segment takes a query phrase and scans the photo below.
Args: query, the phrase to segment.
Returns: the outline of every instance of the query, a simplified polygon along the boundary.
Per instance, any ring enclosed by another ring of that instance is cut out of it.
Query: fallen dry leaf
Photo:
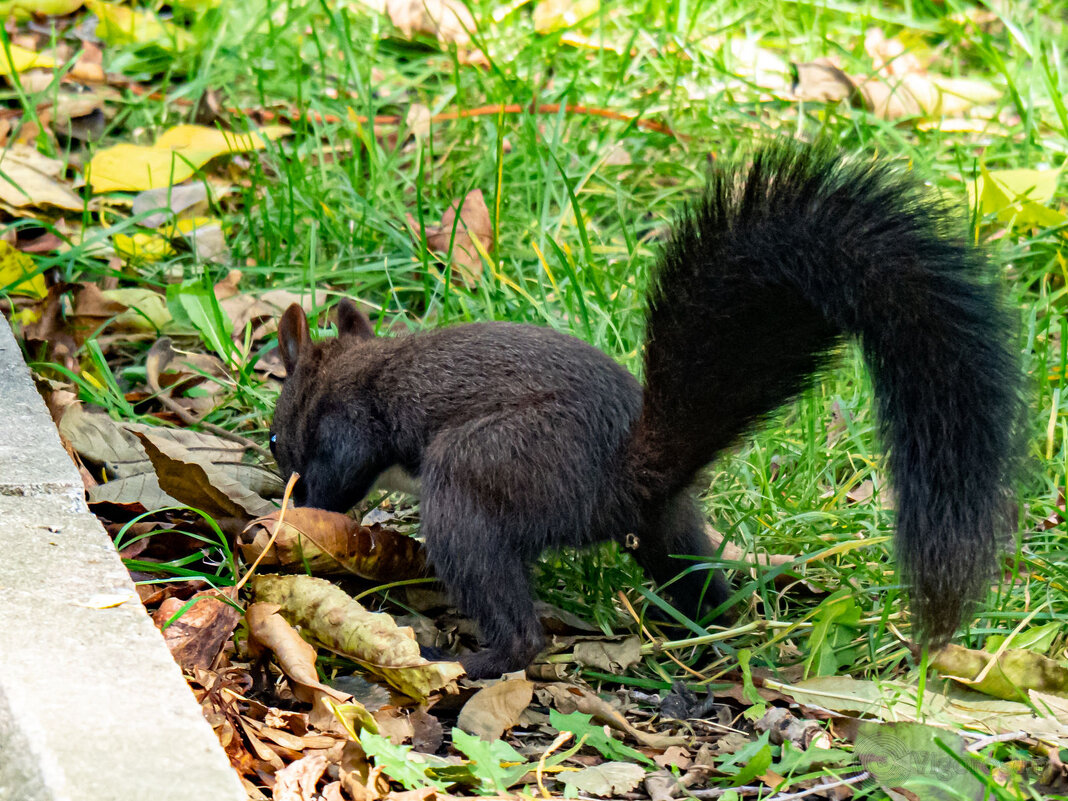
[[[131,213],[134,216],[144,215],[140,221],[145,228],[156,228],[181,216],[202,216],[207,213],[209,206],[208,186],[202,180],[186,184],[182,184],[146,190],[138,194],[132,202]]]
[[[176,505],[179,501],[161,490],[153,465],[136,434],[146,434],[169,440],[193,456],[198,463],[206,463],[255,493],[274,496],[280,494],[281,482],[277,475],[263,467],[241,461],[246,447],[241,444],[209,434],[188,429],[168,429],[133,423],[122,423],[112,420],[106,413],[95,413],[81,404],[72,404],[66,408],[58,423],[60,433],[84,461],[98,469],[108,480],[88,490],[90,502],[138,503],[150,510]]]
[[[674,767],[685,770],[693,764],[693,759],[688,749],[681,746],[671,746],[665,750],[663,754],[653,756],[654,763],[662,767]]]
[[[200,353],[181,353],[174,349],[172,340],[168,337],[161,337],[151,347],[145,361],[147,384],[149,389],[164,406],[178,413],[186,422],[215,408],[219,402],[218,396],[223,393],[228,374],[220,359],[212,355]],[[266,491],[260,486],[248,486],[260,494],[272,495],[273,490]],[[199,387],[197,397],[187,397],[184,393]]]
[[[927,689],[922,698],[923,720],[929,724],[951,728],[966,728],[993,734],[1022,731],[1057,742],[1062,747],[1068,747],[1068,726],[1057,717],[1057,712],[1021,702],[985,697],[972,692],[937,692]],[[803,681],[790,685],[768,679],[765,686],[785,694],[801,705],[837,712],[856,713],[885,720],[918,721],[920,716],[917,707],[917,688],[904,682],[882,680],[877,682],[841,677],[822,677]]]
[[[639,662],[641,658],[641,644],[638,637],[628,637],[620,642],[612,642],[601,640],[580,642],[576,644],[573,650],[575,660],[578,664],[590,667],[594,667],[614,674],[622,674],[630,667]]]
[[[320,693],[342,703],[351,700],[351,694],[338,691],[319,682],[315,666],[317,655],[315,648],[303,639],[300,635],[278,612],[279,605],[266,603],[252,603],[246,611],[245,616],[249,629],[249,636],[255,643],[273,652],[278,665],[286,675],[299,686],[294,688],[301,700],[312,702]],[[305,688],[306,692],[300,693],[299,688]]]
[[[459,714],[457,724],[461,729],[489,741],[499,739],[503,733],[518,724],[520,715],[529,705],[533,696],[533,683],[524,679],[507,679],[492,684],[478,691],[468,700]]]
[[[411,741],[414,737],[414,727],[408,715],[402,710],[392,706],[386,706],[373,712],[372,716],[377,726],[378,734],[389,739],[392,744],[399,745]]]
[[[291,129],[281,125],[266,126],[250,134],[229,133],[204,126],[185,124],[170,129],[160,136],[152,146],[123,143],[98,151],[93,157],[86,170],[86,179],[94,192],[137,191],[166,187],[186,181],[202,166],[212,159],[224,154],[242,153],[265,148],[267,140],[275,139],[291,133]]]
[[[63,248],[67,245],[67,240],[49,231],[32,238],[23,238],[18,240],[15,245],[19,250],[25,253],[33,253],[37,254],[54,252]]]
[[[422,701],[436,690],[455,690],[455,680],[464,672],[458,662],[430,662],[422,658],[411,628],[397,626],[388,614],[369,612],[329,581],[309,576],[257,575],[251,582],[257,601],[279,604],[286,619],[332,650],[355,660],[405,694]]]
[[[409,720],[413,727],[412,743],[414,750],[426,753],[436,753],[441,747],[444,737],[444,733],[442,725],[438,718],[426,711],[426,707],[421,707],[410,713]]]
[[[1068,669],[1056,661],[1035,652],[1023,649],[1005,649],[996,655],[951,644],[945,647],[932,657],[930,665],[945,675],[973,689],[994,697],[1010,700],[1026,700],[1028,691],[1033,690],[1048,694],[1068,697]]]
[[[162,629],[164,638],[176,662],[186,671],[192,672],[196,668],[209,668],[240,621],[241,613],[222,597],[235,598],[236,592],[229,588],[224,590],[209,589],[198,593],[189,601],[171,597],[164,601],[153,616],[155,624]],[[164,624],[189,603],[184,613],[163,630]]]
[[[158,292],[148,287],[125,287],[102,290],[100,294],[102,300],[120,304],[125,308],[109,322],[108,328],[115,331],[120,331],[157,333],[166,327],[172,320],[165,298]],[[88,293],[80,293],[77,302],[85,303]],[[79,306],[75,305],[75,315],[79,314]]]
[[[989,83],[976,79],[953,78],[926,72],[909,72],[890,74],[875,73],[865,76],[851,76],[827,60],[811,63],[793,65],[796,77],[792,89],[795,98],[820,102],[834,102],[845,99],[856,105],[862,105],[880,118],[894,120],[906,117],[938,117],[955,115],[976,105],[996,102],[1002,93]]]
[[[573,796],[575,789],[597,797],[617,796],[629,792],[639,785],[645,777],[645,769],[640,765],[624,762],[606,762],[601,764],[584,768],[572,773],[565,773],[562,777],[568,790],[567,796]]]
[[[470,33],[476,29],[475,21],[465,5],[459,0],[385,0],[385,10],[394,25],[408,37],[416,33],[422,33],[435,36],[440,42],[463,46],[470,42]]]
[[[63,162],[45,156],[32,147],[18,142],[0,151],[0,200],[13,207],[19,209],[30,206],[51,206],[67,210],[80,212],[85,209],[87,203],[59,179],[65,167]]]
[[[409,108],[405,116],[405,124],[409,132],[417,138],[421,138],[426,137],[430,133],[432,122],[432,114],[429,108],[423,104],[413,103]]]
[[[887,37],[881,29],[874,27],[865,32],[864,47],[866,52],[871,59],[875,70],[880,73],[889,76],[899,76],[910,73],[918,73],[924,71],[924,65],[915,51],[909,50],[898,37]]]
[[[82,51],[68,74],[71,79],[92,84],[102,84],[106,79],[106,75],[103,69],[103,54],[101,48],[92,42],[82,41],[81,45]],[[74,0],[80,6],[84,0]]]
[[[858,485],[847,492],[846,496],[849,501],[853,503],[862,503],[871,499],[874,492],[874,482],[870,479],[866,479]]]
[[[832,742],[821,721],[795,717],[790,710],[782,707],[772,705],[762,717],[752,723],[754,728],[760,734],[767,732],[771,743],[777,745],[788,741],[801,752],[813,747],[828,749],[832,747]]]
[[[151,432],[135,432],[152,462],[162,489],[183,503],[201,510],[215,518],[244,520],[264,515],[275,508],[272,504],[230,477],[209,462],[200,459],[181,445]]]
[[[103,134],[107,121],[104,111],[104,103],[109,94],[102,90],[73,91],[68,88],[62,88],[51,104],[45,108],[38,110],[38,118],[50,120],[52,129],[70,138],[85,142],[96,141]]]
[[[89,336],[95,336],[105,351],[110,338],[120,336],[124,343],[137,339],[152,338],[157,325],[151,320],[165,324],[171,318],[161,295],[151,290],[142,288],[101,290],[98,285],[91,283],[61,283],[50,286],[47,296],[36,304],[37,322],[23,326],[23,335],[29,341],[47,342],[51,345],[65,336],[82,346]],[[144,308],[131,309],[130,303]],[[117,333],[100,335],[106,330]]]
[[[426,245],[429,250],[451,255],[453,268],[453,279],[470,287],[477,285],[482,272],[482,259],[475,244],[476,239],[486,253],[493,249],[493,234],[490,216],[481,190],[474,190],[461,201],[455,201],[443,215],[441,224],[425,228]],[[420,234],[418,221],[408,214],[409,225],[417,238]]]
[[[810,63],[799,63],[792,65],[795,72],[795,78],[792,88],[793,95],[802,100],[829,103],[844,99],[857,97],[857,91],[850,77],[834,64],[819,61]]]
[[[220,300],[220,306],[230,318],[232,335],[235,339],[243,340],[247,327],[252,326],[251,336],[253,342],[260,341],[277,331],[277,323],[283,311],[292,303],[299,303],[308,315],[314,310],[313,297],[279,289],[270,291],[257,295],[235,294]]]
[[[244,716],[240,716],[237,721],[248,744],[251,748],[251,752],[259,759],[266,763],[270,773],[276,773],[282,770],[285,764],[277,752],[260,738],[253,725]]]
[[[196,226],[187,231],[182,232],[191,249],[201,262],[213,262],[219,264],[229,263],[231,256],[220,221],[216,221]]]
[[[443,795],[437,788],[431,787],[421,787],[411,790],[390,792],[386,797],[386,801],[436,801],[438,797]]]
[[[216,299],[220,301],[233,297],[239,293],[239,287],[242,277],[241,271],[236,269],[231,269],[224,278],[216,283],[213,287],[213,293]],[[161,190],[150,190],[154,192]]]
[[[538,692],[543,702],[550,702],[560,712],[566,714],[576,711],[592,715],[595,719],[629,735],[641,744],[652,747],[665,748],[675,745],[689,745],[690,739],[684,736],[668,736],[650,733],[636,728],[627,721],[624,716],[596,694],[580,686],[556,682],[540,687]]]
[[[879,117],[889,120],[915,116],[930,117],[950,116],[958,114],[974,105],[994,102],[1001,97],[1001,92],[988,83],[975,79],[953,78],[931,74],[910,74],[902,75],[899,80],[874,78],[857,82],[858,89],[867,101],[867,107]]]
[[[366,527],[347,515],[306,507],[289,508],[271,550],[260,563],[266,566],[279,565],[304,572],[323,573],[349,573],[376,580],[390,581],[421,577],[426,574],[425,556],[417,540],[390,530]],[[244,557],[250,561],[257,559],[274,533],[279,511],[252,522],[241,536],[238,543]]]

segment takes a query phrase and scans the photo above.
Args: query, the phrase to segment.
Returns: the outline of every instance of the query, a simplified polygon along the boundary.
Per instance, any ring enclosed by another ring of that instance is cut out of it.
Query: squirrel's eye
[[[271,434],[269,440],[269,444],[270,450],[274,453],[276,445],[277,437],[275,434]]]

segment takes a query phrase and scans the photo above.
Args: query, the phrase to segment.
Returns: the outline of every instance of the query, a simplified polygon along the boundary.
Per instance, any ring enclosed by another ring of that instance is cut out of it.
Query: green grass
[[[586,339],[638,370],[641,289],[661,231],[701,184],[705,153],[727,155],[773,135],[829,136],[845,150],[874,151],[909,160],[938,187],[965,204],[963,179],[975,175],[979,157],[990,169],[1059,165],[1067,143],[1060,98],[1065,79],[1054,54],[1061,52],[1065,31],[1041,22],[1053,9],[1032,8],[1005,28],[983,33],[949,19],[968,4],[896,8],[773,3],[759,16],[742,7],[638,3],[600,18],[605,35],[640,49],[629,57],[577,50],[531,34],[525,14],[516,13],[486,35],[489,51],[510,54],[485,70],[466,69],[445,55],[386,38],[372,26],[353,26],[339,11],[308,7],[302,12],[321,22],[313,37],[288,36],[305,21],[296,11],[288,25],[242,42],[254,55],[261,47],[274,55],[272,72],[257,73],[257,93],[244,94],[238,81],[228,102],[244,107],[285,98],[325,115],[403,113],[411,101],[433,110],[533,102],[578,103],[667,120],[685,140],[583,115],[520,113],[441,123],[429,139],[398,146],[388,130],[350,123],[310,126],[309,137],[282,145],[246,196],[243,234],[266,283],[305,286],[329,284],[382,308],[385,327],[405,329],[483,318],[544,323]],[[750,551],[807,555],[862,537],[888,536],[891,518],[877,503],[849,504],[844,494],[868,478],[885,489],[866,376],[852,351],[828,380],[785,410],[741,450],[714,465],[706,501],[711,521]],[[891,36],[907,23],[906,40],[920,46],[945,45],[934,67],[949,74],[988,78],[1006,89],[998,117],[1019,117],[1003,137],[970,137],[884,122],[861,110],[764,100],[743,82],[695,101],[680,87],[732,80],[730,59],[706,44],[718,34],[744,32],[794,60],[836,55],[848,71],[864,72],[863,31],[881,23]],[[1023,321],[1036,433],[1044,428],[1058,383],[1047,376],[1065,363],[1062,352],[1045,352],[1064,324],[1057,304],[1063,289],[1063,232],[1001,237],[990,249],[1010,279]],[[495,215],[497,268],[471,293],[446,285],[405,229],[406,212],[433,224],[447,204],[474,188],[482,188]],[[974,626],[971,643],[1020,621],[1027,585],[1036,624],[1065,611],[1065,591],[1051,584],[1062,547],[1059,527],[1028,541],[1020,567],[1039,576],[1002,591]],[[806,571],[806,579],[824,592],[846,583],[855,589],[868,618],[901,609],[884,544],[833,555]],[[612,582],[593,582],[587,560],[564,559],[541,571],[546,590],[609,623]],[[1022,531],[1047,514],[1064,475],[1059,425],[1045,466],[1028,476]],[[784,621],[799,620],[819,599],[759,586],[764,613]],[[900,661],[903,650],[885,628],[869,639],[855,670],[879,669]],[[326,75],[336,75],[356,96],[336,102],[321,94]],[[825,429],[835,402],[845,414],[846,430],[829,448]],[[772,666],[779,663],[778,651],[759,636],[741,642]],[[629,166],[604,163],[616,148],[629,154]],[[323,147],[345,154],[334,163],[324,162]],[[1037,70],[1031,54],[1044,58],[1048,68]]]
[[[638,371],[642,335],[642,288],[662,234],[680,208],[699,193],[707,155],[728,156],[775,136],[825,137],[848,152],[876,153],[908,161],[969,218],[965,186],[983,162],[989,169],[1061,167],[1068,149],[1066,8],[1062,1],[1012,3],[983,25],[963,20],[989,7],[966,2],[702,2],[651,0],[607,4],[579,30],[618,43],[623,54],[567,46],[556,34],[535,34],[527,7],[490,24],[495,4],[472,2],[490,67],[467,66],[429,40],[404,42],[385,18],[340,2],[227,3],[193,26],[200,45],[158,68],[160,54],[106,47],[105,63],[168,95],[169,101],[128,93],[106,139],[148,141],[170,125],[189,120],[194,105],[210,90],[225,108],[300,110],[294,134],[248,160],[233,194],[222,201],[234,263],[243,267],[245,289],[281,287],[355,297],[381,310],[381,328],[400,332],[460,321],[496,319],[533,322],[576,334]],[[812,619],[829,592],[851,587],[865,623],[841,672],[888,675],[912,664],[893,627],[907,634],[886,537],[892,533],[881,447],[875,435],[870,385],[855,350],[848,349],[828,377],[710,469],[704,497],[710,521],[749,553],[820,554],[865,537],[879,542],[828,554],[803,569],[805,585],[776,586],[769,570],[733,569],[741,623],[767,619],[769,626],[675,654],[709,675],[735,668],[737,650],[750,649],[755,664],[781,669],[805,658]],[[1020,348],[1028,374],[1031,435],[1015,561],[963,641],[977,647],[988,634],[1068,616],[1068,547],[1063,522],[1041,531],[1068,473],[1068,424],[1065,230],[1010,231],[972,214],[971,220],[1003,276],[1021,318]],[[747,67],[720,45],[724,40],[749,38],[792,62],[832,57],[851,75],[870,72],[863,34],[873,25],[933,58],[931,68],[945,74],[989,80],[1002,91],[989,133],[957,133],[879,119],[860,108],[771,98],[750,81]],[[494,265],[471,291],[450,285],[434,260],[410,235],[405,215],[434,225],[448,205],[474,188],[483,190],[495,228]],[[559,554],[548,558],[537,574],[545,595],[607,628],[630,626],[614,600],[620,585],[640,607],[639,572],[615,550],[603,548],[592,555]],[[580,104],[665,122],[677,137],[586,114],[521,112],[436,123],[431,136],[413,140],[402,126],[361,123],[355,117],[405,113],[416,102],[436,112],[501,104]],[[271,414],[272,394],[244,369],[231,401],[209,419],[263,438]],[[122,275],[124,281],[160,285],[179,277],[218,280],[226,271],[184,255]],[[108,273],[102,263],[77,250],[59,263],[67,280],[97,280]],[[676,669],[670,661],[649,657],[637,675],[664,678]],[[853,504],[844,495],[870,478],[877,488],[873,500]],[[843,428],[829,444],[827,430],[835,405],[843,415]],[[662,629],[669,638],[692,636],[682,627]],[[235,129],[250,124],[239,115],[226,116]],[[1049,653],[1058,654],[1068,642],[1062,633]]]
[[[505,319],[546,324],[588,340],[638,371],[642,332],[640,295],[662,231],[701,185],[706,155],[727,156],[774,136],[825,136],[846,149],[908,159],[942,191],[966,205],[963,179],[975,174],[980,157],[990,169],[1059,165],[1066,151],[1063,50],[1068,38],[1052,4],[1029,4],[987,30],[958,21],[973,4],[766,4],[632,3],[596,14],[586,31],[632,49],[628,55],[568,47],[555,34],[535,35],[527,11],[519,10],[479,33],[493,64],[482,69],[463,65],[429,41],[403,42],[385,20],[331,3],[226,4],[195,25],[200,47],[170,62],[163,78],[137,72],[152,60],[128,48],[106,47],[107,66],[141,77],[173,102],[130,95],[108,137],[149,139],[190,115],[189,105],[211,89],[225,108],[305,110],[292,136],[251,160],[236,193],[223,200],[234,264],[243,264],[245,287],[325,290],[327,298],[350,294],[381,309],[383,329],[402,330],[469,320]],[[861,537],[881,539],[890,533],[890,516],[875,502],[851,504],[844,494],[868,478],[886,490],[865,372],[851,350],[828,378],[710,470],[706,499],[710,520],[747,551],[807,555]],[[1009,135],[978,137],[882,121],[860,109],[769,98],[747,81],[745,67],[719,46],[724,39],[747,37],[793,61],[835,56],[846,71],[862,74],[871,67],[863,49],[864,30],[877,25],[922,51],[938,47],[932,69],[991,80],[1005,91],[997,114]],[[1049,513],[1064,475],[1065,444],[1059,412],[1049,443],[1038,439],[1061,397],[1063,306],[1065,268],[1062,232],[1002,235],[990,249],[1008,277],[1025,326],[1021,344],[1032,378],[1035,466],[1025,487],[1024,532]],[[484,190],[494,223],[496,264],[470,292],[445,282],[442,270],[408,233],[406,214],[434,225],[448,204],[475,188]],[[435,112],[494,104],[575,103],[666,121],[678,138],[585,114],[512,113],[436,123],[430,137],[411,139],[402,126],[359,123],[354,115],[404,114],[416,102]],[[899,607],[884,544],[823,558],[805,576],[821,592],[849,583],[868,615]],[[1027,582],[1037,623],[1065,610],[1065,593],[1052,585],[1063,546],[1060,526],[1028,541],[1020,558],[1040,576]],[[269,420],[272,398],[246,369],[239,374],[235,400],[211,418],[263,433]],[[544,583],[578,605],[599,604],[593,616],[607,625],[612,581],[588,598],[575,598],[588,562],[565,558],[543,573]],[[222,272],[186,256],[142,268],[127,279],[159,285],[180,275],[216,280]],[[1013,625],[1022,615],[1024,593],[1020,585],[995,597],[973,630],[976,636]],[[786,621],[800,619],[820,597],[757,584],[767,614]],[[74,259],[66,264],[67,279],[101,277],[100,262]],[[885,629],[856,668],[880,667],[879,646],[891,641]],[[845,428],[829,446],[826,431],[834,404],[842,410]],[[758,658],[777,664],[776,651],[754,638]],[[475,5],[475,19],[488,20],[495,7]],[[607,157],[623,152],[631,163],[615,165]],[[978,221],[981,235],[1001,229]]]

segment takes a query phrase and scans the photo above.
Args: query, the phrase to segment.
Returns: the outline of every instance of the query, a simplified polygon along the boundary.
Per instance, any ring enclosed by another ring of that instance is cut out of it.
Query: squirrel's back
[[[299,427],[304,449],[315,448],[318,423],[343,400],[351,432],[366,430],[390,448],[380,459],[384,466],[398,465],[426,485],[444,477],[424,474],[451,461],[454,455],[440,452],[454,447],[463,450],[463,467],[447,480],[464,485],[466,494],[483,498],[488,505],[522,505],[530,516],[516,519],[516,527],[530,523],[531,553],[553,545],[576,545],[617,534],[605,529],[622,514],[616,501],[626,446],[641,411],[641,387],[633,376],[608,356],[579,339],[544,327],[503,322],[460,324],[393,338],[377,337],[356,342],[339,337],[315,344],[313,354],[298,370],[276,415],[276,426]]]

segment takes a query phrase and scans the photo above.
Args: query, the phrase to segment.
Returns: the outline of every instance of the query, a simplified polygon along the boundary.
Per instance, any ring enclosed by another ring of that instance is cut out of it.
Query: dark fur
[[[1012,530],[1007,511],[1020,401],[1013,326],[977,250],[949,234],[944,211],[913,180],[882,164],[845,162],[821,149],[781,144],[760,153],[748,174],[717,167],[703,201],[682,219],[664,252],[649,292],[645,390],[609,357],[573,338],[537,327],[500,323],[463,325],[398,339],[375,339],[365,318],[343,301],[337,340],[311,344],[303,312],[292,306],[281,321],[280,344],[289,371],[273,424],[279,468],[302,473],[303,503],[343,511],[362,498],[382,470],[397,463],[422,481],[422,529],[431,560],[463,611],[478,620],[487,648],[464,661],[470,675],[485,676],[527,665],[542,643],[531,600],[528,566],[545,548],[637,535],[636,558],[661,583],[686,565],[670,555],[710,553],[690,487],[699,470],[767,414],[806,386],[846,335],[858,336],[871,371],[898,499],[897,547],[920,639],[937,645],[952,635],[993,574],[1001,539]],[[706,578],[694,570],[671,586],[677,599],[693,614]],[[726,589],[717,579],[705,594],[708,603],[722,602]]]

